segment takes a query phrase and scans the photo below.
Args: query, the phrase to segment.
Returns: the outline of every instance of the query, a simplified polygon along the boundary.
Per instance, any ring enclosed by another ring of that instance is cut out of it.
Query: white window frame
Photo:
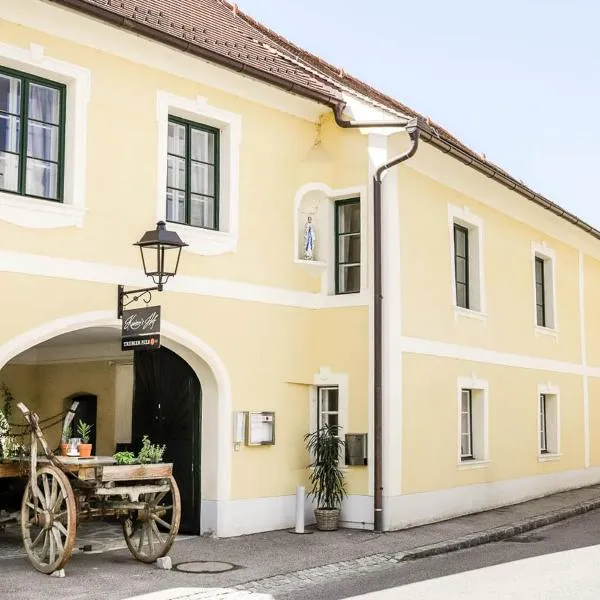
[[[474,373],[471,377],[458,377],[457,382],[457,464],[460,470],[467,469],[482,468],[488,465],[490,460],[489,451],[489,385],[487,381],[479,379]],[[462,391],[471,390],[472,413],[471,418],[471,441],[473,453],[473,459],[463,459],[462,454],[462,422],[461,418],[462,408]]]
[[[349,391],[349,376],[345,373],[332,373],[328,367],[321,367],[318,374],[315,374],[313,378],[313,384],[310,388],[309,395],[309,429],[311,433],[317,430],[318,422],[319,400],[319,388],[338,388],[338,422],[342,439],[348,431],[348,413]],[[341,466],[345,467],[345,452],[340,461]]]
[[[176,231],[189,246],[184,250],[201,255],[218,255],[230,252],[236,252],[239,236],[239,160],[242,126],[241,115],[210,105],[205,97],[198,96],[195,100],[174,95],[165,91],[157,91],[158,146],[157,169],[157,189],[156,220],[166,220],[166,192],[167,170],[168,128],[169,116],[179,117],[189,121],[210,126],[219,130],[219,227],[218,231],[172,222],[168,224],[169,229]]]
[[[32,43],[27,49],[0,43],[0,64],[14,70],[42,77],[66,85],[66,105],[63,201],[59,202],[33,198],[0,190],[0,219],[23,227],[42,229],[66,227],[83,227],[86,207],[86,186],[88,107],[91,90],[91,72],[84,67],[46,56],[44,46]]]
[[[451,277],[451,292],[452,304],[455,313],[455,317],[462,316],[484,319],[487,317],[486,313],[484,263],[484,255],[483,251],[484,241],[484,235],[483,222],[481,218],[473,214],[467,206],[461,207],[448,204],[448,219]],[[469,274],[469,288],[470,308],[457,306],[456,293],[455,259],[454,238],[454,228],[455,224],[462,226],[468,230]]]
[[[536,405],[537,419],[537,438],[536,436],[538,461],[543,462],[557,460],[561,457],[561,447],[560,388],[549,383],[537,385],[537,401]],[[541,419],[540,408],[540,399],[543,394],[546,398],[546,435],[548,452],[542,453],[540,446]]]
[[[304,268],[313,274],[321,276],[321,294],[327,297],[327,306],[352,306],[368,304],[369,270],[368,260],[369,244],[369,210],[367,190],[366,186],[362,186],[334,189],[321,182],[311,182],[301,186],[294,195],[294,229],[292,254],[294,263]],[[360,293],[335,294],[335,205],[337,201],[360,197],[361,241],[361,253],[360,257],[361,273]],[[304,260],[302,254],[303,233],[305,221],[308,216],[312,217],[316,240],[316,251],[315,260]]]
[[[531,258],[532,270],[533,310],[533,321],[536,334],[550,335],[556,337],[558,334],[558,327],[556,293],[556,252],[547,246],[545,242],[532,242],[532,254]],[[544,262],[544,282],[546,321],[546,326],[539,326],[537,322],[536,297],[536,282],[535,259],[540,257]]]

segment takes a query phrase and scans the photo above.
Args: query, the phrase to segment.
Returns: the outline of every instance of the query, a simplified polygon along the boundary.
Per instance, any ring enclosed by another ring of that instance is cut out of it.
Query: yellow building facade
[[[161,344],[187,366],[200,387],[190,434],[194,439],[187,490],[191,532],[229,536],[293,526],[297,486],[307,484],[308,461],[302,436],[332,418],[347,432],[368,435],[367,464],[345,466],[349,495],[342,507],[342,522],[350,527],[373,528],[374,444],[373,176],[377,167],[409,147],[408,135],[391,127],[340,128],[329,107],[293,89],[286,90],[118,25],[114,19],[44,0],[23,0],[3,7],[0,29],[0,117],[5,121],[0,136],[0,279],[3,291],[0,336],[0,381],[43,418],[60,413],[78,394],[95,397],[96,453],[109,455],[135,438],[135,390],[140,387],[133,353],[120,351],[120,322],[116,313],[116,285],[138,288],[147,285],[133,242],[161,219],[186,242],[178,273],[152,301],[162,309]],[[384,530],[399,529],[600,481],[600,448],[595,391],[600,390],[600,321],[594,308],[600,292],[600,245],[594,234],[422,142],[414,157],[387,172],[383,185],[383,409],[382,473]],[[398,119],[399,110],[323,72],[319,77],[338,90],[349,117],[362,121]],[[275,444],[252,446],[235,426],[254,412],[274,414]],[[307,255],[304,236],[310,222],[315,242]],[[59,431],[47,433],[57,446]]]

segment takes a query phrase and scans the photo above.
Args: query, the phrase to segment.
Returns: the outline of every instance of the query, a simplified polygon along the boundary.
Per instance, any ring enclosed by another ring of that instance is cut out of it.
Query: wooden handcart
[[[51,450],[40,429],[38,416],[20,402],[18,406],[28,423],[31,434],[31,445],[27,468],[28,479],[21,506],[20,523],[24,547],[31,563],[40,572],[49,574],[63,568],[70,558],[73,550],[78,522],[83,519],[113,517],[121,520],[123,533],[127,546],[135,558],[149,564],[168,553],[178,532],[181,508],[179,491],[172,473],[172,463],[117,465],[111,457],[94,457],[87,459],[76,457],[57,457]],[[23,461],[16,459],[10,462],[0,463],[0,478],[24,476]],[[44,455],[37,457],[38,443],[42,446]]]

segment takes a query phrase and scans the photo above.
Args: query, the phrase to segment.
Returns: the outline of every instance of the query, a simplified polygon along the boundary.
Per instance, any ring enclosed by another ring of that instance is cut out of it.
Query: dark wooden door
[[[165,460],[174,464],[174,475],[180,490],[182,504],[181,533],[200,534],[200,447],[201,385],[195,373],[185,360],[166,348],[155,350],[140,350],[134,352],[134,388],[132,430],[132,442],[135,453],[139,450],[143,435],[148,435],[152,443],[166,445]]]
[[[77,427],[80,420],[81,420],[93,426],[90,433],[90,442],[93,446],[92,451],[95,455],[96,451],[97,416],[97,396],[90,394],[79,394],[69,398],[68,406],[70,407],[72,401],[75,400],[79,402],[72,424],[72,437],[80,437],[77,431]]]

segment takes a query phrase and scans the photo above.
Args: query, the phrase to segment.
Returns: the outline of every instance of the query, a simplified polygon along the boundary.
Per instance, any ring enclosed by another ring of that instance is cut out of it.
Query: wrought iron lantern
[[[122,316],[123,308],[132,302],[142,299],[147,304],[151,301],[151,291],[162,291],[164,286],[170,278],[176,275],[179,264],[182,249],[187,245],[176,232],[168,231],[164,221],[159,221],[155,229],[147,231],[137,243],[133,244],[140,248],[142,263],[145,274],[153,280],[155,287],[145,288],[126,291],[122,285],[118,285],[118,318]],[[129,301],[124,302],[124,297],[133,296]]]

